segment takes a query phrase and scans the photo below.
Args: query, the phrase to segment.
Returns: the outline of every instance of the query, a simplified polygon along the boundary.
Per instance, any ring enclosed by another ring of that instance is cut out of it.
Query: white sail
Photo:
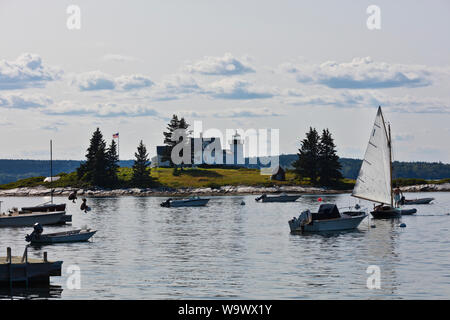
[[[389,140],[381,109],[381,106],[378,110],[364,158],[352,194],[352,196],[376,202],[387,204],[391,204],[391,160]]]

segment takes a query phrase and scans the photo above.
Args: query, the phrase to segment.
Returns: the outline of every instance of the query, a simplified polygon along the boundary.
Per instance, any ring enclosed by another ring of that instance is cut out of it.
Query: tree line
[[[300,142],[301,146],[297,155],[298,159],[292,163],[297,177],[301,179],[304,178],[309,178],[312,184],[319,184],[323,186],[332,186],[338,184],[342,178],[341,167],[334,142],[331,134],[328,129],[324,129],[320,136],[315,128],[310,127],[309,131],[306,133],[306,137]]]
[[[87,150],[86,157],[86,161],[77,168],[77,176],[80,181],[88,183],[95,186],[106,187],[116,187],[119,183],[118,175],[119,163],[119,157],[117,151],[117,145],[113,139],[108,148],[101,132],[98,127],[90,139],[90,144]],[[157,182],[151,175],[150,161],[148,155],[146,147],[141,140],[135,153],[135,159],[132,168],[132,172],[131,185],[138,187],[148,187],[153,185]]]

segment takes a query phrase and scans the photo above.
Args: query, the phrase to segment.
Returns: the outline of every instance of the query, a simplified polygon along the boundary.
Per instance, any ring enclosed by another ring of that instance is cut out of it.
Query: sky
[[[450,5],[449,1],[349,1],[251,1],[200,1],[118,1],[44,0],[38,1],[0,0],[0,159],[49,159],[49,139],[53,140],[53,159],[83,159],[93,130],[99,127],[108,143],[116,132],[120,132],[120,159],[132,159],[139,141],[143,139],[151,156],[155,155],[155,146],[164,143],[162,134],[173,113],[184,117],[189,124],[202,120],[203,129],[216,129],[225,134],[226,129],[279,129],[279,153],[295,153],[310,126],[320,130],[329,128],[335,140],[339,156],[357,158],[363,157],[378,105],[382,106],[385,118],[391,124],[395,161],[438,161],[450,163]],[[369,29],[367,23],[373,13],[366,10],[372,4],[379,8],[379,29]],[[76,12],[69,10],[71,5],[79,7],[79,21]]]

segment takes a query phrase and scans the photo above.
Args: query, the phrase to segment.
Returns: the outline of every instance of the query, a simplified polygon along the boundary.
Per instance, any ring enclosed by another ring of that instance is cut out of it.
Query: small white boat
[[[255,198],[256,201],[265,202],[263,203],[270,202],[293,202],[300,198],[300,195],[288,195],[284,193],[281,193],[283,194],[272,196],[268,196],[265,194],[264,194],[257,198]]]
[[[59,243],[78,242],[82,242],[87,241],[98,231],[89,229],[83,229],[61,232],[57,233],[43,234],[42,235],[43,229],[39,224],[35,224],[33,233],[25,237],[26,241],[32,244],[48,244]]]
[[[354,229],[358,227],[361,222],[368,215],[363,211],[349,211],[340,213],[336,205],[334,204],[322,204],[317,213],[312,213],[308,210],[301,213],[298,219],[295,217],[289,221],[289,224],[291,232],[312,232],[341,231]]]
[[[182,199],[174,199],[170,198],[160,204],[163,207],[192,207],[205,206],[209,201],[209,199],[205,199],[195,196],[190,198]]]
[[[435,199],[433,198],[418,198],[416,199],[406,199],[401,203],[404,205],[413,205],[428,204]]]
[[[71,215],[66,215],[65,211],[46,212],[24,213],[14,210],[7,213],[0,214],[0,227],[23,227],[32,226],[36,223],[40,223],[42,225],[48,225],[63,224],[71,221]]]

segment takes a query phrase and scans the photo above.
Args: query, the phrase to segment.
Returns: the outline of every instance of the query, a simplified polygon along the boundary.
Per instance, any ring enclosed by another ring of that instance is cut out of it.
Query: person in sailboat
[[[401,202],[403,202],[400,200],[404,199],[403,193],[401,192],[400,188],[396,187],[394,190],[394,196],[395,206],[396,208],[400,207]]]

